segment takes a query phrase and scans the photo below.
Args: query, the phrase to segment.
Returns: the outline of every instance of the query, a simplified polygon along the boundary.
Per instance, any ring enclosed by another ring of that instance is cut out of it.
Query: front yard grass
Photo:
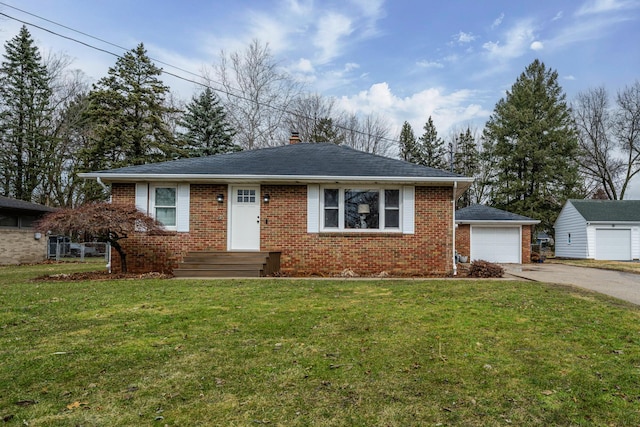
[[[551,262],[582,267],[597,268],[610,270],[640,274],[640,262],[636,261],[611,261],[587,259],[558,259],[555,258],[551,259],[547,259]]]
[[[530,282],[491,280],[367,280],[122,280],[66,282],[33,282],[29,278],[50,273],[52,266],[0,267],[0,416],[7,426],[110,426],[114,425],[205,426],[284,425],[288,426],[535,425],[640,425],[640,312],[637,307],[585,291]],[[69,272],[87,265],[54,265],[58,272]]]

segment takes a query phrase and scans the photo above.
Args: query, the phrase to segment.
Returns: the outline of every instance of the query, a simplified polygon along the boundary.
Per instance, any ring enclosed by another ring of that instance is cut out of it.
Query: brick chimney
[[[290,144],[297,144],[301,142],[298,132],[291,132],[291,135],[289,141]]]

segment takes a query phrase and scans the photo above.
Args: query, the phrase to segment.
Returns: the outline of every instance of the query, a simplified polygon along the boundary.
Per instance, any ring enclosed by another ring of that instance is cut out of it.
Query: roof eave
[[[210,183],[245,183],[249,182],[262,183],[285,184],[334,183],[370,183],[409,184],[452,185],[456,181],[460,192],[470,187],[474,179],[467,177],[422,177],[400,176],[336,176],[292,175],[236,175],[198,174],[126,174],[89,172],[77,174],[79,177],[87,179],[99,179],[105,183],[132,182],[140,181],[149,182],[164,182],[168,181],[177,182]]]
[[[618,220],[613,221],[609,220],[586,220],[587,225],[638,225],[640,224],[640,220],[628,220],[624,221]]]
[[[536,220],[455,220],[456,224],[484,225],[535,225],[540,223],[542,221]]]

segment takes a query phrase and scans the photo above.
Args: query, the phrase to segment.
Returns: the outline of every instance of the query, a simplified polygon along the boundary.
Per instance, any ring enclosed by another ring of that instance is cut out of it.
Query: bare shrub
[[[504,268],[497,264],[482,260],[474,260],[471,264],[468,275],[469,277],[484,278],[498,278],[503,277],[504,272]]]

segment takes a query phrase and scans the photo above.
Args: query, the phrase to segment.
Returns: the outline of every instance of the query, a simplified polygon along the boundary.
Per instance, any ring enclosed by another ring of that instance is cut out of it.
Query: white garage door
[[[471,260],[482,260],[499,263],[521,263],[521,252],[520,231],[520,227],[472,227],[471,232]]]
[[[596,229],[596,259],[601,260],[631,260],[631,230],[627,229]]]

